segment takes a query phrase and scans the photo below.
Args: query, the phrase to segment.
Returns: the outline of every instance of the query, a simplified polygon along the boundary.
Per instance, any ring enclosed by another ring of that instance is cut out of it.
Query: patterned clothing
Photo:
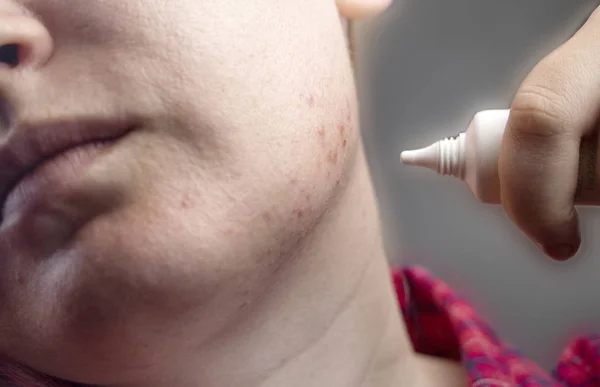
[[[499,339],[487,323],[481,319],[469,305],[452,291],[445,283],[432,277],[426,270],[416,267],[393,271],[394,284],[411,340],[416,350],[421,353],[461,361],[467,372],[470,386],[502,387],[507,386],[548,387],[600,387],[600,336],[591,336],[578,338],[564,351],[557,366],[552,374],[547,373],[522,355],[516,349]]]

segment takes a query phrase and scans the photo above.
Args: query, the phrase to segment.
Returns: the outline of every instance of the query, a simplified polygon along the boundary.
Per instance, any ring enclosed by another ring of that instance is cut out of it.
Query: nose
[[[0,13],[0,68],[4,67],[13,68],[36,67],[40,66],[47,62],[52,54],[53,48],[53,43],[51,35],[44,25],[37,19],[30,15]]]

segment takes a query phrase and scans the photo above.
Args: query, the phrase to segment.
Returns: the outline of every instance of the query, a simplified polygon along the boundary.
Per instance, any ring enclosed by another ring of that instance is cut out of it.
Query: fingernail
[[[544,249],[545,253],[555,260],[560,261],[564,261],[570,259],[576,253],[578,248],[571,244],[556,244],[558,245],[549,246]]]

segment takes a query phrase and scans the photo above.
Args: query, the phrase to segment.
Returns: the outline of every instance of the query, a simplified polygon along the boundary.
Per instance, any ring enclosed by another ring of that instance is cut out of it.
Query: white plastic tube
[[[498,162],[501,143],[509,115],[510,110],[488,110],[477,113],[466,131],[454,137],[441,140],[425,148],[402,152],[400,157],[403,164],[425,167],[435,171],[441,175],[451,175],[466,182],[474,196],[481,202],[491,204],[500,204],[500,184],[498,176]],[[576,205],[600,205],[600,180],[597,175],[599,169],[597,156],[598,144],[596,139],[582,141],[580,151],[580,157],[577,189],[574,200]]]

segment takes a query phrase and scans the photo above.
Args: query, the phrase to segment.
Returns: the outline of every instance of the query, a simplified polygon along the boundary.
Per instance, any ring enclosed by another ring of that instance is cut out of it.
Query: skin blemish
[[[186,193],[183,198],[181,202],[181,207],[185,209],[188,209],[192,207],[193,203],[193,202],[189,193]]]
[[[320,126],[317,130],[318,135],[320,143],[323,147],[325,144],[325,128],[322,126]]]
[[[332,150],[328,152],[327,158],[328,162],[332,164],[336,164],[338,160],[338,151],[336,150]]]
[[[297,185],[298,181],[297,179],[291,179],[290,182],[291,185]]]
[[[341,123],[339,124],[338,125],[338,130],[340,137],[342,140],[342,147],[345,149],[347,146],[348,132],[347,127],[345,124]]]
[[[315,105],[315,99],[313,95],[309,95],[309,97],[307,99],[307,103],[309,107],[313,108]]]
[[[293,211],[294,215],[298,218],[303,218],[305,214],[305,210],[301,209],[297,209]]]
[[[269,223],[272,219],[272,217],[270,213],[269,212],[265,212],[262,214],[262,218],[265,222]]]

